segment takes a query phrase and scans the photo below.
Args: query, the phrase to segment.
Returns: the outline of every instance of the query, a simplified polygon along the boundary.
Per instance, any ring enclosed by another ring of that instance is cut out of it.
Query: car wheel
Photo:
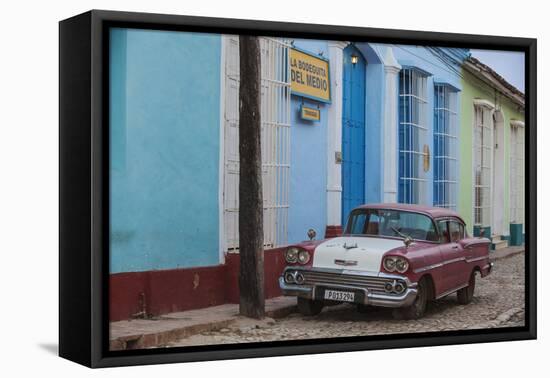
[[[418,284],[417,290],[417,294],[413,304],[407,307],[399,308],[393,310],[393,318],[400,320],[408,320],[419,319],[424,315],[426,308],[428,300],[429,290],[429,283],[426,278],[422,278]]]
[[[468,286],[461,289],[457,291],[457,295],[458,303],[464,305],[468,304],[472,301],[475,289],[475,285],[476,273],[475,271],[471,274]]]
[[[313,316],[318,314],[322,311],[323,305],[322,301],[311,300],[299,297],[297,303],[298,307],[298,311],[303,315],[308,316]]]

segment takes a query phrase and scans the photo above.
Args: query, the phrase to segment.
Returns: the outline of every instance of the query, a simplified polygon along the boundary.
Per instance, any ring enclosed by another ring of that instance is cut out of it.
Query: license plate
[[[336,301],[353,302],[355,301],[355,293],[353,292],[348,292],[333,290],[325,290],[324,297],[324,299]]]

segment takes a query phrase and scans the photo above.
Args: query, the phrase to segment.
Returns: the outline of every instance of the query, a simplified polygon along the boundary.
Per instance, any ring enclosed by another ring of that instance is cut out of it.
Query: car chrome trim
[[[399,307],[410,306],[416,297],[417,293],[416,287],[408,287],[401,295],[390,295],[373,293],[366,289],[352,286],[334,284],[328,285],[308,285],[288,284],[285,282],[283,277],[279,277],[279,285],[284,295],[289,296],[297,296],[309,299],[314,299],[316,290],[320,287],[326,287],[338,289],[344,289],[356,291],[362,291],[364,294],[364,299],[362,304],[369,305],[394,308]]]
[[[483,239],[478,239],[474,241],[472,241],[464,245],[464,248],[471,248],[477,245],[480,245],[491,244],[491,243],[490,239],[486,238],[481,238]]]
[[[357,276],[367,278],[377,278],[403,280],[406,284],[408,288],[410,286],[415,287],[416,283],[411,282],[409,278],[403,275],[394,274],[390,274],[382,272],[376,273],[364,271],[352,270],[345,269],[325,268],[315,268],[300,266],[287,266],[282,273],[283,277],[288,270],[305,271],[324,273],[330,273],[342,275]]]
[[[418,268],[413,271],[415,273],[420,273],[433,269],[441,267],[445,265],[461,261],[466,261],[464,262],[469,263],[484,260],[488,258],[487,256],[480,256],[482,257],[471,258],[469,259],[465,257],[456,258],[443,261],[443,262],[433,264]]]
[[[430,270],[440,267],[444,265],[443,263],[435,263],[437,264],[432,264],[424,267],[415,269],[413,272],[416,273],[421,273]]]
[[[482,256],[480,257],[468,259],[466,259],[467,264],[468,263],[472,262],[479,261],[486,259],[488,259],[488,257],[486,256]]]
[[[349,260],[335,259],[334,262],[334,264],[338,265],[347,266],[356,266],[358,263],[358,261],[354,260]]]
[[[436,301],[438,299],[440,299],[457,291],[468,286],[468,284],[464,284],[464,285],[459,286],[453,289],[447,291],[435,297]]]
[[[450,259],[439,263],[429,265],[424,267],[418,268],[413,271],[415,273],[419,273],[423,272],[446,265],[453,263],[462,261],[469,262],[465,257],[461,257],[459,258]]]

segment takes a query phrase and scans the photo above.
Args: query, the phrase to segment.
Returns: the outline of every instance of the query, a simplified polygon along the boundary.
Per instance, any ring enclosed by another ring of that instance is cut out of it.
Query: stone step
[[[493,249],[496,250],[503,249],[508,247],[508,241],[506,240],[496,240],[498,241],[493,240]]]

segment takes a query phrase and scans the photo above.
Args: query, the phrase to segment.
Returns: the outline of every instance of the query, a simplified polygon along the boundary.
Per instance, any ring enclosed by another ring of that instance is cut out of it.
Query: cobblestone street
[[[321,314],[313,317],[305,317],[295,313],[278,320],[267,318],[261,321],[242,318],[227,328],[195,335],[168,344],[165,346],[180,346],[233,343],[284,340],[403,333],[420,332],[524,326],[524,253],[496,261],[493,273],[484,279],[477,278],[475,295],[472,303],[462,306],[457,303],[456,293],[429,304],[426,315],[422,319],[411,321],[393,320],[390,309],[372,308],[366,313],[359,313],[353,305],[340,305],[325,308]]]

